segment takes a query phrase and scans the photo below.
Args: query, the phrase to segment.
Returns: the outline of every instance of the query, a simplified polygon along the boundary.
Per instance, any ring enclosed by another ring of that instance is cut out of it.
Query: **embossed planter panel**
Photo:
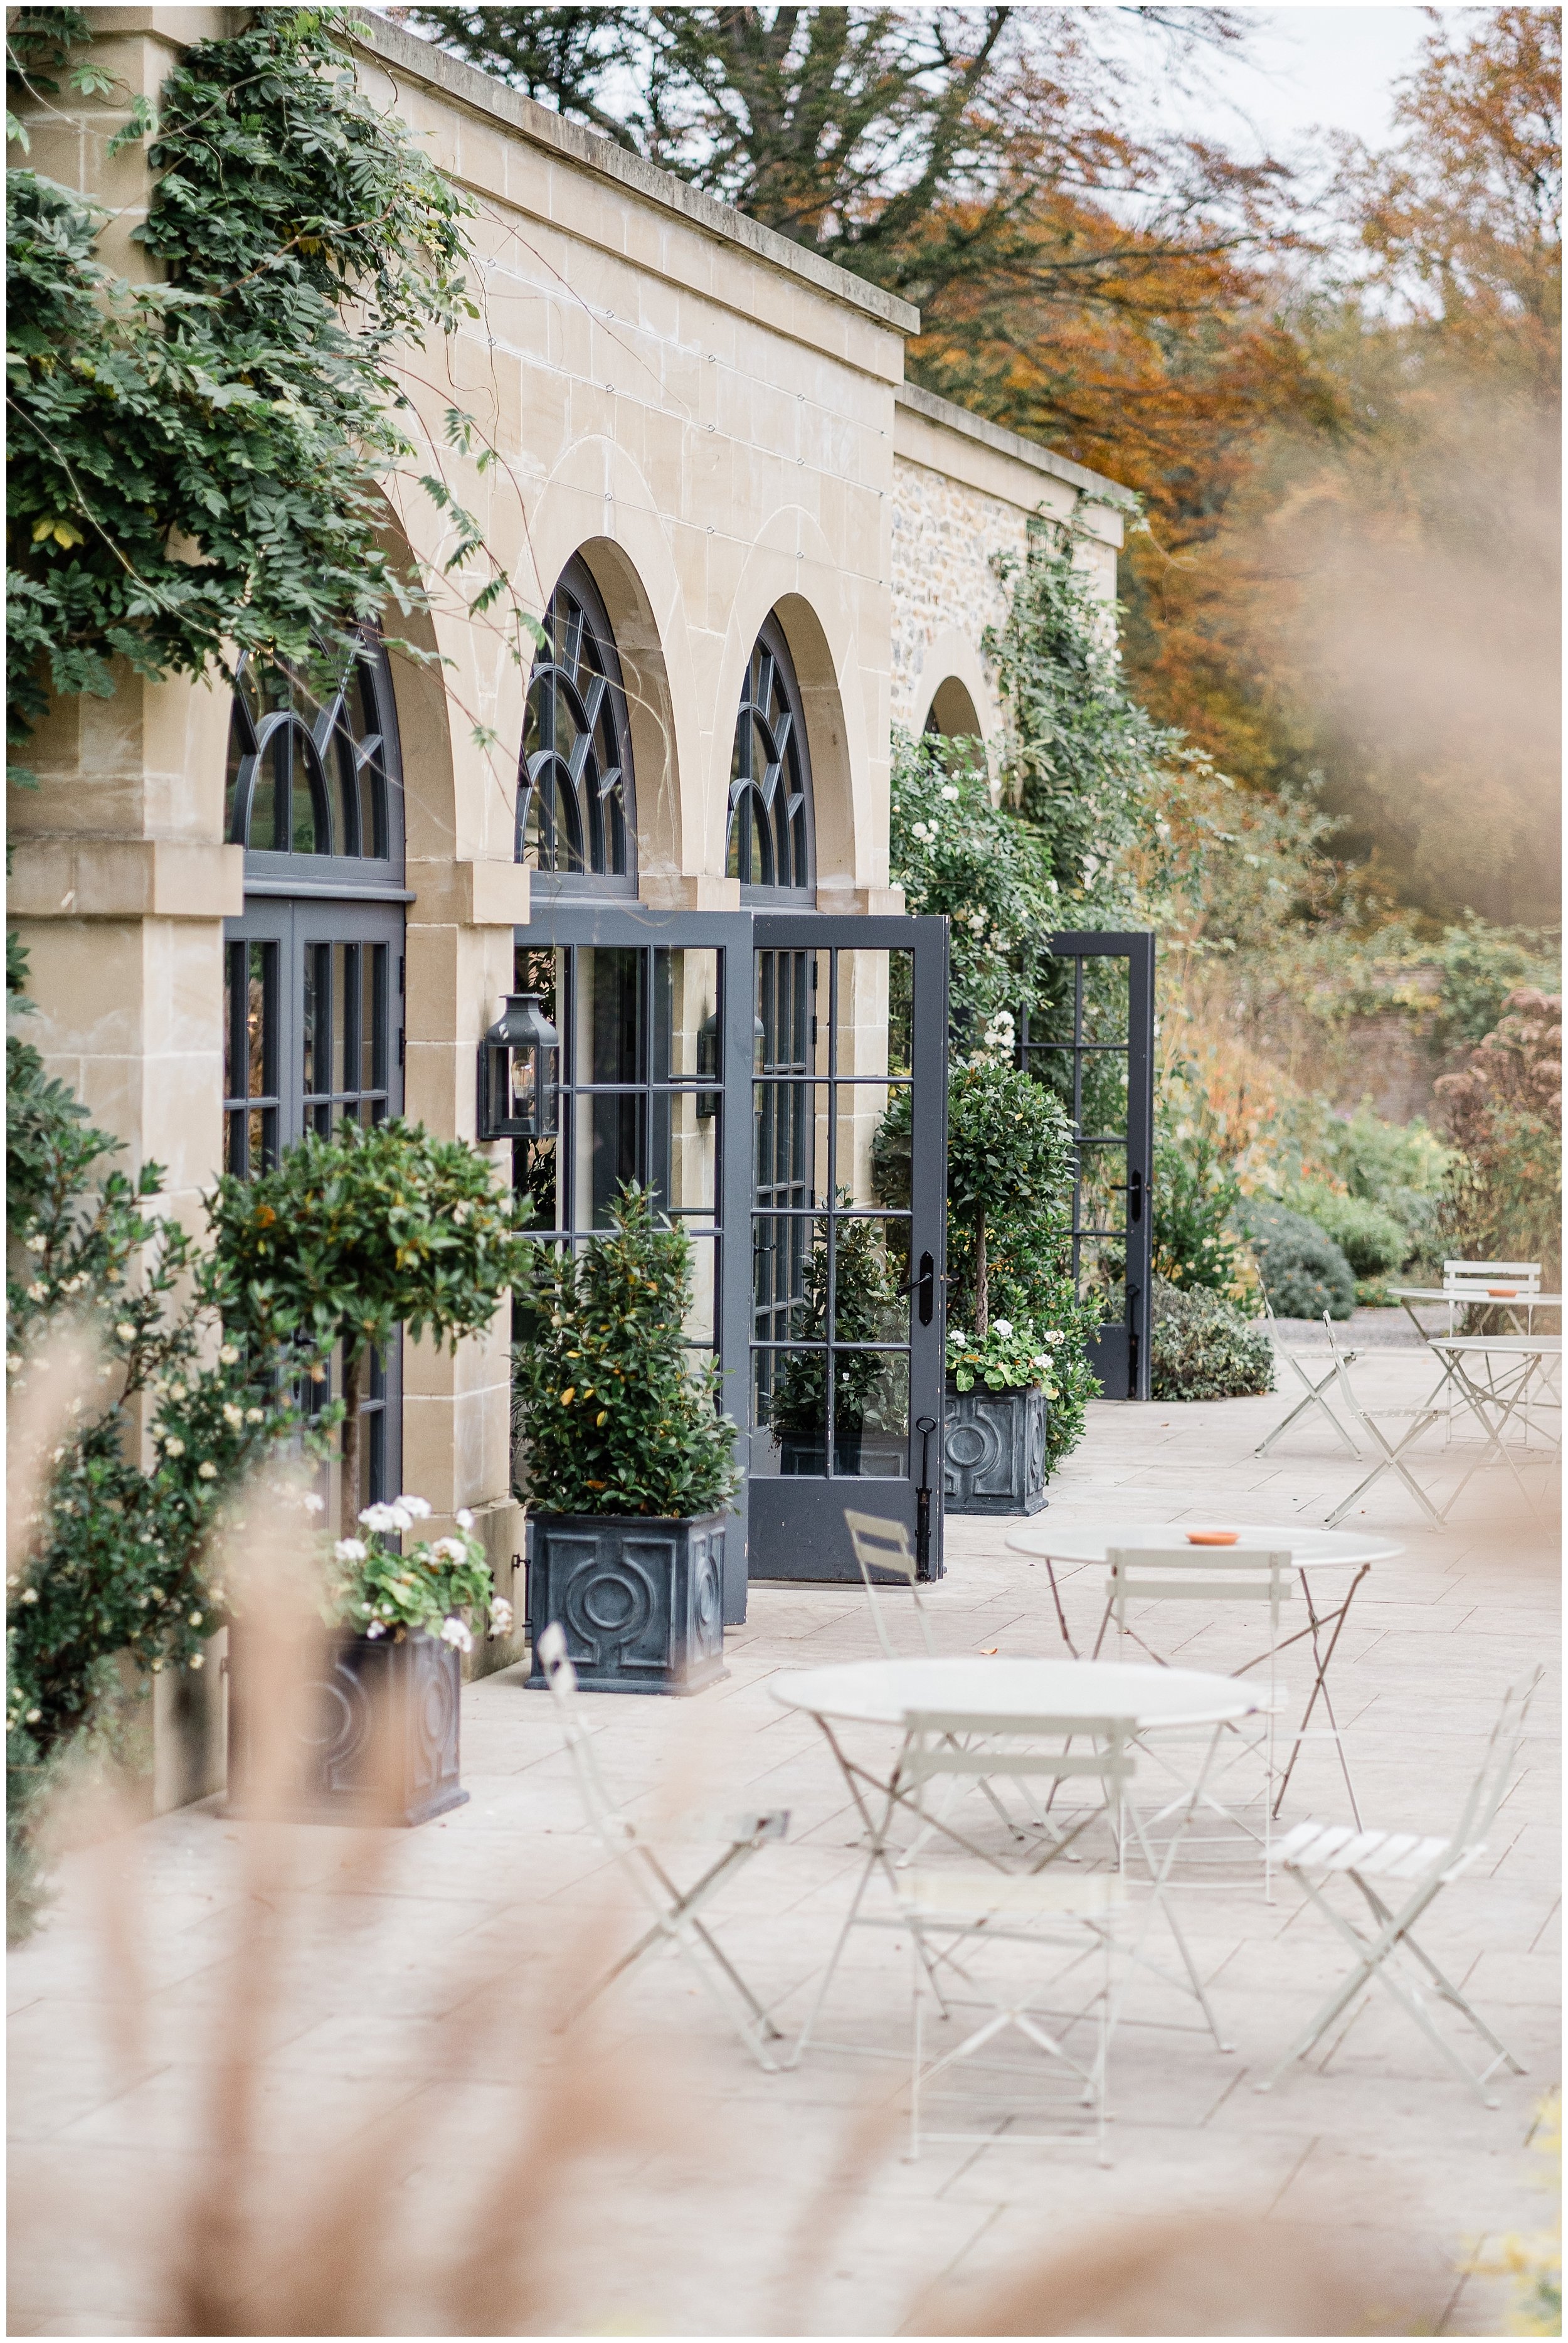
[[[1030,1514],[1045,1508],[1047,1400],[1040,1388],[997,1393],[977,1389],[962,1395],[949,1386],[944,1403],[943,1455],[944,1502],[948,1512],[960,1514]]]
[[[727,1515],[690,1519],[535,1515],[528,1522],[528,1615],[534,1642],[546,1624],[558,1620],[565,1631],[569,1655],[584,1689],[628,1693],[693,1694],[727,1674],[723,1658],[723,1581]],[[546,1683],[536,1658],[528,1684],[537,1688]]]
[[[452,1645],[419,1632],[401,1642],[348,1636],[325,1647],[324,1663],[304,1703],[304,1761],[300,1770],[299,1819],[347,1823],[371,1818],[413,1826],[467,1801],[459,1781],[460,1661]],[[229,1722],[230,1810],[249,1812],[258,1725],[243,1631],[231,1632]]]

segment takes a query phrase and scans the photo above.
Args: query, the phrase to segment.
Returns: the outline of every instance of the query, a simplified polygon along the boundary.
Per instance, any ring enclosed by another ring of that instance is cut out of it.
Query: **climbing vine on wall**
[[[152,184],[147,217],[132,234],[162,267],[162,282],[132,284],[98,256],[106,211],[27,166],[7,171],[9,261],[8,737],[24,743],[54,695],[111,692],[109,659],[117,654],[147,677],[225,668],[238,650],[300,661],[346,647],[352,627],[424,598],[383,546],[377,482],[416,457],[395,364],[405,348],[477,313],[465,287],[467,200],[356,85],[340,11],[269,9],[236,38],[197,42],[182,53],[152,109],[135,104],[109,149],[145,140]],[[115,82],[93,58],[83,11],[21,9],[11,25],[7,60],[11,96],[36,116],[63,96],[108,96]],[[421,483],[448,518],[447,568],[490,560],[470,611],[511,602],[508,581],[441,478]],[[471,456],[472,419],[449,409],[447,439]],[[13,112],[7,135],[25,151],[27,129]]]

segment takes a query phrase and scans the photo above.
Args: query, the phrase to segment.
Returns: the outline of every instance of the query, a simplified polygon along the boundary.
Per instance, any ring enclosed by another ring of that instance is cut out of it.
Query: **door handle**
[[[917,1282],[919,1319],[921,1324],[928,1326],[932,1322],[935,1312],[935,1265],[933,1254],[927,1251],[920,1257],[919,1276]]]
[[[1141,1167],[1133,1167],[1129,1172],[1128,1193],[1128,1206],[1130,1224],[1136,1225],[1141,1221],[1143,1207],[1144,1175]]]

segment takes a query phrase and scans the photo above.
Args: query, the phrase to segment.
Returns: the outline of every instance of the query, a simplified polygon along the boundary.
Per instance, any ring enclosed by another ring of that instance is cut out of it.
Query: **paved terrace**
[[[180,2265],[246,2270],[239,2289],[307,2266],[309,2221],[327,2218],[327,2262],[340,2279],[358,2247],[383,2276],[413,2262],[376,2316],[402,2331],[881,2332],[1004,2323],[992,2291],[1025,2265],[1100,2238],[1093,2258],[1118,2283],[1131,2219],[1215,2213],[1261,2224],[1271,2270],[1350,2258],[1352,2307],[1322,2313],[1328,2332],[1503,2332],[1508,2288],[1464,2261],[1547,2219],[1543,2160],[1528,2147],[1540,2098],[1555,2081],[1559,1968],[1554,1679],[1483,1865],[1439,1901],[1428,1941],[1529,2067],[1488,2112],[1382,1996],[1267,2098],[1251,2086],[1342,1971],[1336,1941],[1285,1880],[1270,1906],[1252,1865],[1187,1886],[1180,1905],[1236,2055],[1221,2058],[1201,2035],[1128,2024],[1112,2054],[1115,2167],[1101,2171],[1089,2146],[932,2147],[913,2167],[900,2160],[908,1958],[890,1937],[865,1936],[834,1990],[829,2031],[890,2055],[812,2054],[798,2072],[766,2077],[721,2032],[682,1964],[654,1963],[565,2043],[543,2022],[566,1971],[580,1975],[629,1933],[627,1911],[581,1822],[548,1700],[514,1671],[467,1688],[463,1725],[467,1806],[411,1835],[290,1830],[287,1875],[267,1873],[255,1827],[190,1807],[73,1861],[50,1924],[11,1961],[12,2332],[187,2331],[168,2288]],[[723,1684],[695,1702],[604,1698],[593,1704],[605,1770],[643,1815],[695,1798],[789,1806],[789,1844],[764,1851],[722,1907],[726,1944],[788,2023],[803,2006],[857,1873],[856,1828],[817,1730],[769,1699],[775,1671],[871,1654],[863,1595],[780,1585],[756,1588]],[[1360,1518],[1405,1544],[1361,1590],[1334,1682],[1367,1819],[1441,1830],[1455,1813],[1502,1688],[1559,1645],[1555,1531],[1502,1513],[1497,1473],[1473,1481],[1445,1534],[1429,1534],[1386,1477]],[[1100,1407],[1050,1496],[1059,1520],[1322,1519],[1352,1473],[1326,1434],[1302,1430],[1262,1463],[1251,1453],[1283,1409],[1275,1398],[1187,1406]],[[950,1524],[947,1579],[932,1597],[945,1649],[1039,1655],[1060,1650],[1042,1567],[1005,1552],[1002,1523]],[[257,2043],[255,2153],[232,2168],[219,2161],[220,2060],[251,2030]],[[252,2230],[253,2265],[206,2214],[183,2249],[176,2225],[203,2177]],[[1304,1763],[1286,1815],[1342,1812],[1329,1751]],[[1390,1400],[1425,1389],[1423,1363],[1382,1353],[1367,1383]],[[520,2309],[498,2308],[474,2275],[521,2252]],[[974,2077],[971,2108],[998,2122],[1028,2105],[996,2075]],[[1181,1656],[1222,1667],[1241,1654],[1217,1628],[1192,1635]],[[1097,1616],[1099,1573],[1066,1584],[1075,1633]],[[1174,2318],[1113,2310],[1101,2331],[1178,2331]],[[333,2237],[329,2191],[346,2177],[356,2211]],[[291,2331],[338,2331],[313,2298]],[[1323,2331],[1308,2308],[1268,2331]],[[1051,2331],[1037,2310],[1010,2331]]]

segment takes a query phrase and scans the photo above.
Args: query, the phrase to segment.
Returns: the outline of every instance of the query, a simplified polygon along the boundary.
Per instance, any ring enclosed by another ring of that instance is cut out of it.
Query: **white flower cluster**
[[[411,1528],[417,1520],[429,1517],[432,1509],[428,1502],[421,1497],[402,1493],[389,1503],[377,1503],[363,1510],[357,1516],[359,1522],[373,1532],[384,1534],[399,1534]]]
[[[454,1614],[445,1620],[439,1632],[440,1639],[466,1654],[473,1649],[473,1636],[466,1624]]]
[[[487,1634],[489,1640],[495,1640],[510,1632],[513,1623],[512,1604],[504,1598],[496,1595],[490,1602]]]

